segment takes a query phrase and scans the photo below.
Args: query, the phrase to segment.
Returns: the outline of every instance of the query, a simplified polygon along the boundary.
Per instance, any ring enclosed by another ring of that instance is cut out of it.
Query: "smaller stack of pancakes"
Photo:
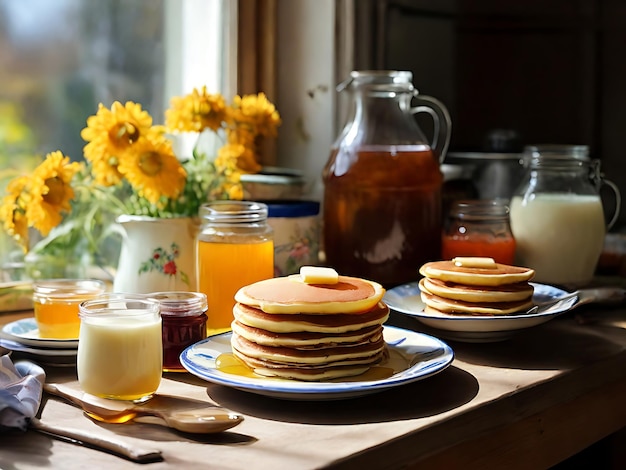
[[[532,269],[495,263],[492,258],[455,258],[450,261],[429,262],[423,265],[418,272],[424,276],[420,281],[421,297],[426,306],[424,312],[433,314],[482,315],[502,315],[527,311],[532,305],[533,287],[529,283],[535,273]]]
[[[328,281],[321,278],[314,278],[314,283],[305,282],[305,278],[299,274],[286,277],[268,279],[241,288],[235,295],[234,317],[231,342],[233,354],[260,375],[310,381],[322,380],[359,375],[381,360],[386,352],[381,326],[389,316],[389,309],[381,300],[385,290],[379,284],[359,278],[340,276]]]

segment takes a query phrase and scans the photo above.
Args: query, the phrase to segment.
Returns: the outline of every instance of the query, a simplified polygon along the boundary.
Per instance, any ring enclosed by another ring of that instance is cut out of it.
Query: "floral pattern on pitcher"
[[[302,265],[317,264],[319,245],[318,238],[318,229],[317,225],[309,226],[303,230],[301,226],[296,225],[295,231],[289,238],[288,242],[275,245],[275,276],[282,276],[297,273]]]
[[[171,276],[175,277],[180,274],[181,281],[190,286],[188,275],[182,271],[179,272],[175,259],[179,257],[180,251],[178,244],[173,242],[170,247],[169,251],[161,247],[155,248],[150,259],[142,263],[139,268],[138,273],[139,274],[155,271],[159,272],[167,276]]]

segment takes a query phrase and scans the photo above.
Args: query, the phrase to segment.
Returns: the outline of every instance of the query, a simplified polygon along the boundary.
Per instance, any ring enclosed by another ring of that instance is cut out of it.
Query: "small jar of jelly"
[[[464,200],[453,203],[444,226],[442,238],[442,258],[448,260],[458,257],[489,257],[502,264],[513,265],[515,257],[516,243],[511,231],[509,216],[509,207],[506,200],[500,199],[493,199],[489,200]]]
[[[161,308],[163,351],[163,371],[168,372],[183,372],[187,370],[180,364],[180,353],[189,346],[207,337],[207,298],[205,294],[197,292],[171,291],[173,292],[158,292],[147,295],[152,299],[158,300]]]

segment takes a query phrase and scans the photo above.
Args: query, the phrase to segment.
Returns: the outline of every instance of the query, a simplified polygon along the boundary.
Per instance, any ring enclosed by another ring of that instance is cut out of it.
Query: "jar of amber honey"
[[[33,308],[40,338],[65,339],[75,339],[79,337],[80,322],[79,313],[79,304],[84,301],[92,299],[104,293],[106,289],[104,282],[94,279],[46,279],[33,282]]]
[[[442,238],[442,258],[447,260],[457,257],[489,257],[502,264],[514,264],[516,244],[510,228],[509,207],[504,199],[493,199],[491,200],[466,200],[453,203],[444,226]]]
[[[248,201],[214,201],[201,206],[199,213],[201,221],[201,229],[197,239],[197,261],[198,291],[206,294],[208,301],[208,315],[207,328],[212,333],[228,330],[233,320],[234,296],[240,288],[258,281],[274,277],[274,250],[273,231],[267,220],[269,208],[264,203]]]
[[[207,298],[205,294],[196,292],[172,291],[174,292],[159,292],[148,294],[148,298],[159,301],[162,324],[163,362],[163,370],[167,372],[187,371],[181,364],[179,358],[182,351],[191,345],[207,337]]]

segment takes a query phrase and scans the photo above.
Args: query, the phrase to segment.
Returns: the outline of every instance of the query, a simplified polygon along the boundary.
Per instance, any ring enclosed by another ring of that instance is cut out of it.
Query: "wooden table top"
[[[106,436],[114,436],[142,446],[160,448],[165,460],[141,466],[149,469],[174,468],[266,469],[355,468],[546,468],[562,460],[625,426],[626,416],[626,307],[607,309],[588,305],[498,343],[473,344],[447,341],[456,353],[452,366],[430,378],[371,395],[343,400],[314,402],[274,399],[207,382],[186,373],[166,374],[160,391],[213,401],[245,416],[243,424],[223,434],[208,436],[187,435],[153,425],[136,423],[119,425],[92,422],[76,408],[56,398],[44,397],[41,418],[50,424],[68,425]],[[30,430],[24,433],[4,433],[0,439],[0,468],[134,468],[140,465],[113,455],[63,441]],[[76,382],[75,367],[46,367],[47,381]],[[420,332],[418,321],[393,313],[388,323]],[[30,315],[26,313],[0,314],[1,325]]]

